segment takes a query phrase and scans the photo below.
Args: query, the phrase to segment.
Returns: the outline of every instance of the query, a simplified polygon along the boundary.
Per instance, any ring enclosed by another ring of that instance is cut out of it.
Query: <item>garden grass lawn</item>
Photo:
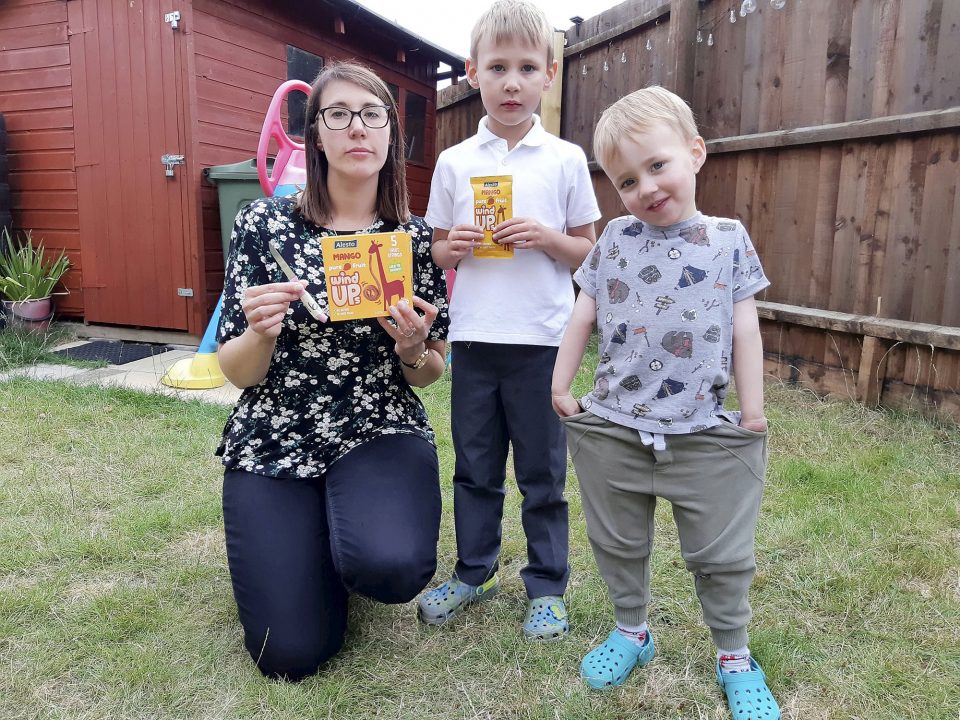
[[[569,473],[572,575],[567,596],[572,632],[564,642],[536,645],[521,638],[525,596],[519,572],[526,559],[516,486],[508,480],[500,594],[443,628],[429,628],[417,622],[414,603],[389,607],[354,597],[345,649],[315,677],[293,685],[262,679],[244,650],[225,559],[220,502],[221,468],[213,455],[228,409],[130,391],[15,379],[0,384],[0,718],[142,718],[171,719],[258,718],[641,718],[645,720],[729,717],[723,694],[714,681],[714,651],[679,550],[668,506],[658,508],[651,618],[659,655],[617,690],[592,692],[579,679],[579,661],[612,627],[612,610],[590,554],[574,472]],[[767,388],[771,459],[757,543],[758,571],[751,595],[754,612],[751,643],[787,719],[956,720],[960,707],[960,430],[912,416],[870,411],[854,404],[822,402],[809,393],[775,386]],[[450,575],[454,562],[448,376],[421,394],[438,431],[445,499],[437,581]],[[590,381],[582,371],[577,383],[584,390]]]
[[[52,324],[48,332],[26,331],[8,327],[0,331],[0,372],[38,363],[62,364],[90,368],[102,366],[106,363],[77,360],[64,356],[53,354],[52,349],[58,345],[75,339],[72,333],[62,325]]]

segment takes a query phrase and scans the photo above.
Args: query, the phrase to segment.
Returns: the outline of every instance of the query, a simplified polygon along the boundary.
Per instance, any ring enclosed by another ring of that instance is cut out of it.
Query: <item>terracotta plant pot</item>
[[[46,332],[53,314],[51,298],[47,298],[19,301],[2,301],[3,311],[8,327],[30,331]]]

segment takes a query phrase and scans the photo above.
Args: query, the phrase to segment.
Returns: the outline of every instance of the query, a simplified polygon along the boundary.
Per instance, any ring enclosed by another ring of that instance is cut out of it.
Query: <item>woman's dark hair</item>
[[[353,62],[335,62],[324,67],[313,82],[306,106],[304,141],[307,185],[296,201],[296,207],[305,218],[320,226],[329,221],[332,209],[327,184],[328,163],[325,154],[318,148],[319,134],[318,125],[323,121],[319,116],[321,94],[329,83],[337,81],[349,82],[373,94],[388,107],[390,138],[386,162],[380,171],[377,188],[376,211],[379,217],[388,222],[401,223],[409,220],[409,198],[406,181],[405,154],[405,140],[400,128],[398,107],[386,84],[369,68]]]

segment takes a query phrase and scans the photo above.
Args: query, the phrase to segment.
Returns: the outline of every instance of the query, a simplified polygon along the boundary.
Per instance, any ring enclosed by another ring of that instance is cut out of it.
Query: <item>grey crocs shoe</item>
[[[562,596],[544,596],[530,600],[526,617],[523,624],[523,633],[527,639],[539,641],[553,641],[561,639],[569,633],[569,627],[566,608]]]
[[[456,577],[423,594],[418,602],[418,616],[421,621],[430,625],[440,625],[454,618],[471,604],[489,599],[496,594],[499,588],[499,577],[495,574],[491,579],[479,586],[472,586],[461,581]]]

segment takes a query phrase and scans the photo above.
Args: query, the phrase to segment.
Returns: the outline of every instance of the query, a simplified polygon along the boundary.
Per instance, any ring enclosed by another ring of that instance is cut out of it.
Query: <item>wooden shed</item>
[[[424,213],[434,161],[436,89],[442,63],[462,74],[463,60],[348,0],[5,0],[0,5],[0,104],[8,129],[14,227],[31,230],[51,248],[65,248],[74,265],[65,282],[71,293],[58,301],[58,313],[96,323],[202,333],[222,285],[223,269],[217,190],[202,177],[203,168],[254,158],[265,111],[276,88],[288,78],[311,80],[323,63],[336,59],[357,59],[371,67],[392,87],[410,148],[408,174],[414,213]],[[170,177],[160,158],[165,155],[184,156]]]

